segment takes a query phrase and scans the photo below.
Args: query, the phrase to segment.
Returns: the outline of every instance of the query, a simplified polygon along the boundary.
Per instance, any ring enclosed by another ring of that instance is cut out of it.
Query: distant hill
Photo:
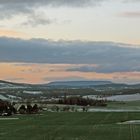
[[[46,85],[49,86],[54,87],[52,86],[57,87],[89,87],[94,86],[105,85],[114,84],[112,82],[108,81],[59,81],[55,82],[52,82]]]
[[[55,88],[87,88],[102,89],[113,89],[111,90],[115,89],[113,90],[118,89],[140,89],[140,84],[135,84],[131,85],[122,83],[114,83],[110,81],[58,81],[54,82],[51,82],[47,84],[41,85],[42,87]]]

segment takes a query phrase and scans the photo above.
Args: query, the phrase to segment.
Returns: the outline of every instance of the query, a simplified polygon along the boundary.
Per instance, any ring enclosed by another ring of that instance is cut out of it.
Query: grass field
[[[100,112],[83,113],[78,112],[74,113],[66,112],[54,113],[48,112],[44,112],[43,115],[34,115],[14,116],[12,117],[17,117],[20,119],[16,120],[0,120],[0,140],[113,140],[139,140],[140,138],[140,125],[138,124],[118,124],[116,123],[121,122],[129,120],[139,120],[140,118],[140,113],[118,113],[108,112],[110,113]]]

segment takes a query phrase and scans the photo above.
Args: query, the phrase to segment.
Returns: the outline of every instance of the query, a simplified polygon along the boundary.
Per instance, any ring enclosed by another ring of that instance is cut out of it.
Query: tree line
[[[66,97],[68,98],[59,99],[58,103],[61,104],[74,105],[87,106],[87,105],[94,106],[107,106],[107,101],[102,99],[103,100],[98,100],[86,98],[78,97]]]

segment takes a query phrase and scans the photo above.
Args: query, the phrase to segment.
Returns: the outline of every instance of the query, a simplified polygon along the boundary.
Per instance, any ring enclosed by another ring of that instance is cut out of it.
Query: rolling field
[[[12,116],[15,118],[20,118],[16,120],[2,120],[0,117],[0,140],[113,140],[139,140],[140,138],[140,124],[118,124],[116,123],[132,120],[140,120],[140,113],[126,113],[105,112],[93,112],[85,113],[79,112],[75,113],[65,112],[57,113],[45,112],[41,115],[26,115],[20,116],[22,115]]]

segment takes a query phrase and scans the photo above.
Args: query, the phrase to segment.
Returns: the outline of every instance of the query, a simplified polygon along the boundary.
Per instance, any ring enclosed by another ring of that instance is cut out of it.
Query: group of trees
[[[0,100],[0,117],[1,115],[5,116],[9,116],[16,113],[17,111],[14,106],[16,104],[12,103],[12,105],[10,102],[6,101]]]
[[[36,104],[35,104],[32,106],[31,104],[27,104],[25,107],[25,105],[21,105],[18,111],[20,114],[29,114],[38,113],[39,109],[38,105]]]
[[[7,101],[0,100],[0,116],[10,116],[10,115],[18,113],[23,114],[27,114],[38,113],[39,109],[38,105],[36,104],[35,104],[32,106],[31,104],[27,104],[25,107],[25,105],[21,105],[19,109],[17,109],[14,107],[15,103],[11,103]]]
[[[95,106],[107,106],[107,104],[105,100],[97,100],[86,98],[87,99],[80,97],[66,97],[68,98],[61,99],[57,102],[60,104],[75,105],[88,106],[86,105]]]

